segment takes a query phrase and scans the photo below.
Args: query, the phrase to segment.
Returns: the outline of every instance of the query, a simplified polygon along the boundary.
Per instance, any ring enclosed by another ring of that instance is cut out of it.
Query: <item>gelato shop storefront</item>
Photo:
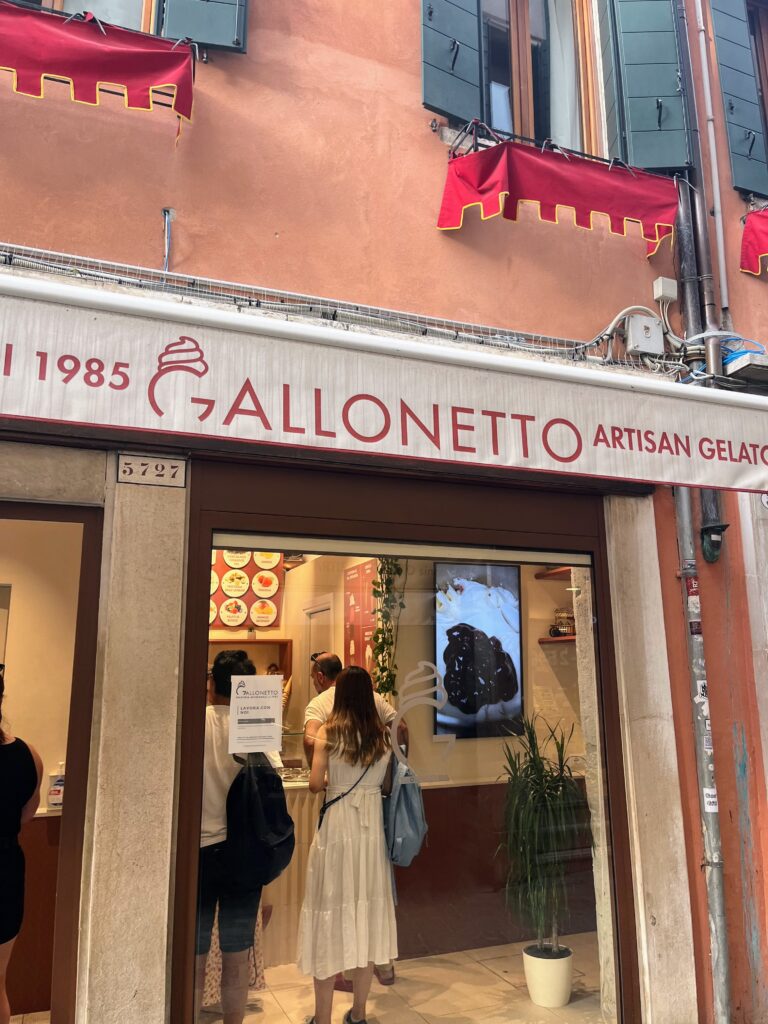
[[[551,1019],[622,1019],[622,1000],[631,999],[636,969],[633,940],[620,960],[617,934],[634,932],[631,888],[615,883],[629,867],[626,827],[619,812],[609,815],[610,788],[624,787],[613,678],[603,631],[609,631],[601,498],[373,474],[194,461],[192,468],[192,504],[182,730],[184,802],[180,807],[176,877],[190,882],[178,897],[174,934],[176,1016],[191,1021],[193,992],[197,992],[199,1020],[222,1011],[231,995],[226,976],[228,955],[213,942],[207,957],[195,955],[194,880],[200,859],[202,762],[206,714],[211,712],[206,673],[224,651],[243,651],[265,685],[280,683],[281,736],[274,758],[295,827],[296,852],[285,871],[263,890],[250,948],[248,1013],[270,1012],[269,1020],[292,1021],[312,1012],[312,979],[298,972],[296,956],[309,855],[322,798],[310,792],[304,738],[307,709],[319,691],[316,666],[335,654],[340,664],[364,666],[392,708],[393,736],[406,734],[407,759],[420,784],[429,836],[410,866],[394,868],[398,959],[376,966],[369,1010],[378,1019],[428,1021],[461,1011],[468,1020],[485,1019],[496,1009],[531,1021],[541,1019],[526,982],[523,949],[538,940],[562,946],[568,992]],[[519,774],[545,771],[540,799],[564,777],[564,798],[552,826],[537,892],[548,902],[542,918],[520,871],[522,841],[542,844],[515,820]],[[349,981],[339,974],[336,999],[347,1008]],[[546,979],[536,999],[552,1002],[552,983]]]
[[[51,772],[64,760],[66,785],[59,849],[56,807],[44,802],[37,892],[47,892],[48,964],[35,975],[27,956],[11,969],[53,980],[28,1010],[51,1014],[56,1024],[249,1022],[295,1024],[314,1012],[313,979],[296,964],[322,797],[312,782],[313,737],[332,711],[338,673],[355,665],[369,674],[396,756],[416,777],[427,835],[409,864],[388,866],[376,899],[394,899],[386,948],[375,954],[368,1017],[405,1024],[442,1021],[640,1022],[662,999],[674,1021],[696,1019],[689,883],[667,653],[664,614],[658,559],[660,539],[675,546],[675,523],[656,516],[653,487],[761,488],[768,456],[757,399],[682,387],[644,375],[594,370],[249,311],[3,273],[0,277],[0,520],[52,521],[44,542],[27,526],[23,543],[6,523],[0,567],[0,628],[7,618],[7,705],[33,744],[39,734]],[[279,872],[229,901],[205,881],[229,826],[228,797],[241,771],[231,754],[247,754],[282,792],[293,827],[292,855]],[[47,644],[40,679],[57,690],[51,725],[43,728],[23,651],[37,628],[32,614],[24,643],[15,643],[28,581],[41,616],[62,644]],[[332,965],[336,1016],[349,1011],[355,997],[344,945],[350,928],[314,934],[312,953]],[[256,715],[243,712],[237,684],[253,678],[270,702]],[[343,811],[380,828],[365,782]],[[51,559],[61,566],[56,630],[39,597],[52,588]],[[363,885],[357,859],[344,874],[335,908],[344,917],[350,878]],[[35,947],[31,915],[19,940]],[[333,807],[322,829],[333,838]],[[316,891],[335,893],[330,876]]]

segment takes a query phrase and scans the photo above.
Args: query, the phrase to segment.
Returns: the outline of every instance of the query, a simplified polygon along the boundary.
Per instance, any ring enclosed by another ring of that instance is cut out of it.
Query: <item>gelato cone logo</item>
[[[152,409],[158,417],[162,417],[164,413],[157,396],[157,389],[161,380],[170,374],[182,372],[201,378],[208,374],[209,368],[199,343],[193,338],[186,336],[181,336],[177,341],[169,343],[158,356],[158,369],[151,379],[148,386],[148,400]]]

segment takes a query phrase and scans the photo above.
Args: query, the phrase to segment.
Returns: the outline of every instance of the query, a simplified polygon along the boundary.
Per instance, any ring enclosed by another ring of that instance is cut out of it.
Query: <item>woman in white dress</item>
[[[299,925],[298,968],[314,977],[315,1012],[310,1024],[330,1024],[336,973],[351,970],[353,978],[353,1005],[344,1018],[345,1024],[365,1024],[367,1000],[375,963],[386,963],[398,956],[391,872],[383,831],[382,788],[389,780],[391,755],[389,734],[375,706],[371,678],[363,668],[351,666],[337,677],[333,713],[316,735],[309,788],[313,792],[326,791],[326,812],[310,848],[304,901]]]

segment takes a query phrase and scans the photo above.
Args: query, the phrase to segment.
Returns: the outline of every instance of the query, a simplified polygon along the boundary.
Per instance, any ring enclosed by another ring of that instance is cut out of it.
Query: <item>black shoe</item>
[[[351,1008],[345,1015],[343,1019],[343,1024],[367,1024],[367,1020],[354,1021],[351,1014]]]

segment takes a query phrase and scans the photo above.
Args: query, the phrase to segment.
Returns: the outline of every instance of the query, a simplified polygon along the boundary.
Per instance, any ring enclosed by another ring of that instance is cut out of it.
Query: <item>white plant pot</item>
[[[541,1007],[554,1008],[562,1007],[568,1004],[571,995],[573,971],[573,952],[568,948],[566,957],[552,958],[533,955],[524,948],[523,953],[524,972],[530,998],[533,1003]],[[527,948],[535,949],[535,946]]]

